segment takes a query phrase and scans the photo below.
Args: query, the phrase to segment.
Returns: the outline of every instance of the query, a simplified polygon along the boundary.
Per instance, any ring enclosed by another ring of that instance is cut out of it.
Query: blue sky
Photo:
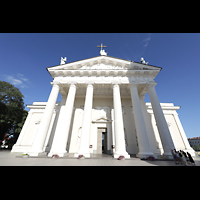
[[[100,55],[97,46],[102,43],[108,47],[105,49],[109,56],[135,61],[139,63],[141,56],[151,65],[162,67],[161,71],[154,80],[158,83],[156,89],[160,102],[167,103],[173,102],[176,106],[182,106],[178,113],[187,137],[191,137],[200,136],[199,126],[200,120],[200,105],[200,93],[198,88],[200,85],[200,64],[199,60],[200,56],[200,34],[196,33],[104,33],[15,33],[0,33],[0,80],[7,81],[17,86],[25,97],[24,100],[25,104],[31,104],[36,101],[47,101],[51,90],[51,84],[52,78],[45,68],[60,64],[60,57],[67,57],[67,62],[71,62],[88,58]],[[145,98],[146,102],[149,102],[148,93]],[[61,101],[59,95],[58,101]]]

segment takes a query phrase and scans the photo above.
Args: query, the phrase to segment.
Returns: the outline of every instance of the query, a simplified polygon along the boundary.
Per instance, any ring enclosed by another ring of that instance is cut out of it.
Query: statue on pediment
[[[66,64],[64,63],[67,61],[67,57],[63,58],[62,56],[61,59],[60,65]]]

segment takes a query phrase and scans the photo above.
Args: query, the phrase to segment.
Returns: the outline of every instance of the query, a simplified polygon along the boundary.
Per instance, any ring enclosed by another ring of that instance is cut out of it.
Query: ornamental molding
[[[100,98],[101,97],[112,97],[113,93],[113,88],[115,87],[119,87],[121,96],[130,96],[130,92],[131,84],[127,83],[119,83],[121,84],[114,82],[113,84],[112,82],[106,83],[108,82],[99,83],[95,82],[93,85],[94,89],[93,93],[94,97],[97,96]],[[92,84],[89,82],[85,82],[83,83],[77,83],[76,88],[77,86],[76,96],[83,97],[86,95],[86,91],[88,84]],[[144,95],[147,93],[148,89],[148,83],[138,83],[134,85],[136,85],[138,92],[139,95]],[[68,94],[70,84],[62,83],[60,85],[60,90],[61,94],[66,95]]]
[[[103,116],[101,117],[100,117],[96,119],[92,120],[92,123],[110,123],[113,121],[110,119],[108,119]]]
[[[55,80],[60,83],[58,84],[68,85],[77,83],[78,84],[91,84],[89,83],[96,84],[133,84],[131,83],[138,84],[155,83],[152,77],[144,76],[126,77],[128,76],[100,76],[98,77],[94,76],[80,77],[76,76],[74,77],[70,76],[68,77],[56,77]]]
[[[120,69],[122,70],[117,70],[111,69],[113,70],[108,69],[96,70],[98,69],[83,70],[79,69],[81,70],[59,70],[51,71],[50,73],[53,78],[60,77],[76,77],[76,76],[80,77],[95,76],[99,77],[100,76],[127,76],[129,77],[134,76],[132,77],[139,76],[147,76],[155,78],[156,76],[159,72],[158,70],[147,70],[149,71],[141,70],[128,70]]]

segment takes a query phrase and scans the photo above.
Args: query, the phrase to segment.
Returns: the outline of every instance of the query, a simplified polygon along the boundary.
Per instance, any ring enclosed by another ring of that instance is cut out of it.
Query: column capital
[[[94,88],[94,82],[88,82],[86,83],[87,87],[91,87]]]
[[[148,86],[148,89],[156,86],[158,84],[155,82],[150,82],[152,83],[148,83],[147,88]]]
[[[119,85],[117,84],[113,84],[113,88],[119,88]]]
[[[77,85],[77,82],[68,82],[69,88],[71,87],[75,87],[76,89]]]
[[[89,81],[86,81],[82,84],[84,84],[91,85],[89,84],[94,85],[95,83],[95,81],[91,80],[87,80]]]
[[[54,81],[52,82],[49,83],[53,86],[55,86],[59,87],[59,82],[57,81]]]
[[[70,85],[77,85],[77,82],[75,81],[71,81],[67,83]]]
[[[115,87],[120,87],[118,86],[122,83],[118,81],[115,81],[111,83],[113,85],[113,89]]]

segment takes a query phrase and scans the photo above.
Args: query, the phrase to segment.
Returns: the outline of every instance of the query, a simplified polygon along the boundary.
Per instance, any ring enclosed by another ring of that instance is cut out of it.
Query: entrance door
[[[102,132],[102,153],[107,154],[107,132]],[[107,131],[107,130],[106,129],[106,131]]]
[[[97,137],[97,154],[107,153],[107,128],[98,128]]]

